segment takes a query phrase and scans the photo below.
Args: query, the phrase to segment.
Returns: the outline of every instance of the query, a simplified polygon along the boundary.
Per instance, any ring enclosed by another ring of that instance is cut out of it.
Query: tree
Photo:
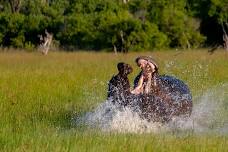
[[[111,0],[35,0],[0,0],[0,45],[4,47],[28,48],[32,48],[39,45],[39,39],[38,35],[44,35],[46,28],[48,32],[53,33],[53,42],[57,42],[62,48],[71,49],[115,50],[121,52],[127,52],[131,50],[148,50],[159,49],[169,47],[174,48],[178,47],[185,48],[195,48],[200,47],[204,44],[210,45],[218,39],[224,40],[224,48],[228,46],[227,25],[227,0],[142,0]],[[215,30],[210,30],[212,24],[216,26]],[[214,36],[214,31],[218,34]]]
[[[197,23],[198,20],[193,18],[190,16],[188,16],[188,12],[185,9],[186,5],[186,1],[184,0],[171,0],[173,1],[165,0],[158,1],[156,0],[151,0],[151,1],[148,6],[148,10],[147,17],[149,21],[158,25],[160,31],[161,31],[167,35],[170,42],[170,47],[194,48],[200,47],[203,42],[204,42],[205,38],[200,34],[199,27],[200,27],[199,23]]]
[[[223,40],[223,44],[224,48],[228,51],[228,33],[227,35],[228,29],[228,4],[227,0],[211,0],[211,8],[210,6],[209,11],[208,13],[210,17],[215,17],[217,21],[217,23],[221,26],[223,35],[222,34]]]
[[[16,14],[0,14],[0,25],[1,37],[2,39],[0,40],[3,47],[4,46],[11,46],[21,48],[25,47],[24,46],[25,41],[24,32],[24,21],[25,17],[23,15],[15,13]]]
[[[227,34],[228,26],[227,28],[228,16],[228,4],[227,0],[205,0],[201,1],[195,0],[188,0],[188,9],[192,12],[192,16],[200,18],[202,20],[201,27],[201,31],[207,38],[206,44],[209,45],[215,45],[215,49],[222,44],[227,50]]]
[[[7,0],[9,1],[12,13],[18,13],[20,11],[21,5],[22,0]]]

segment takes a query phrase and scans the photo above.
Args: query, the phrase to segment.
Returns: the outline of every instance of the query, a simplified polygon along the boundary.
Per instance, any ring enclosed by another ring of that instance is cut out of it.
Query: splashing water
[[[227,113],[228,105],[228,84],[224,84],[224,85],[217,87],[214,88],[207,91],[202,95],[194,99],[195,103],[193,106],[193,109],[191,117],[186,119],[182,118],[176,118],[169,123],[168,125],[169,129],[176,129],[184,131],[187,130],[191,130],[196,133],[211,133],[228,134],[228,111]]]
[[[224,84],[213,88],[207,91],[202,95],[192,100],[194,103],[191,117],[187,118],[176,117],[167,124],[156,123],[152,122],[148,122],[147,120],[140,118],[137,112],[133,111],[132,108],[122,107],[113,104],[109,101],[106,101],[100,104],[94,111],[86,113],[84,116],[75,119],[74,123],[77,125],[83,124],[87,126],[97,128],[103,131],[110,131],[128,133],[150,133],[148,132],[158,133],[172,131],[189,131],[196,133],[211,133],[228,134],[228,84]]]
[[[159,127],[159,124],[151,123],[146,120],[140,118],[140,117],[137,112],[133,112],[132,109],[125,107],[121,107],[117,105],[115,105],[109,101],[105,101],[105,102],[101,104],[92,112],[88,112],[85,116],[78,118],[77,117],[76,123],[82,124],[82,123],[88,126],[93,127],[97,127],[101,129],[103,131],[110,131],[125,132],[138,133],[149,132],[153,131],[154,132],[158,131]]]
[[[228,110],[228,84],[225,84],[218,86],[211,89],[207,91],[201,96],[195,99],[197,103],[193,109],[193,114],[192,112],[191,120],[195,123],[193,124],[194,130],[194,131],[199,132],[203,132],[207,133],[208,132],[213,132],[222,133],[228,134]]]

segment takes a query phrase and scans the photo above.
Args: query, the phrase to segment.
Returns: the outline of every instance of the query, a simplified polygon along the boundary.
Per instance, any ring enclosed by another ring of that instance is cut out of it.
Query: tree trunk
[[[115,45],[113,45],[113,49],[115,54],[117,54],[117,49]]]
[[[228,36],[226,31],[226,29],[228,29],[228,23],[224,23],[224,26],[222,22],[222,29],[223,29],[223,41],[224,41],[223,46],[225,50],[228,51]],[[225,27],[224,27],[225,24]],[[226,27],[226,28],[225,28]]]
[[[16,13],[20,11],[20,8],[21,0],[8,0],[10,4],[11,10],[12,13]]]
[[[48,32],[46,29],[45,32],[46,36],[42,36],[42,35],[39,36],[40,38],[41,43],[39,47],[39,50],[43,53],[41,54],[47,55],[51,45],[53,37],[53,34],[48,33]]]
[[[124,33],[121,29],[120,33],[121,43],[121,52],[126,53],[128,53],[128,50],[125,39],[124,38]]]
[[[215,45],[212,49],[208,51],[210,54],[213,54],[215,50],[216,50],[220,48],[224,48],[227,52],[228,50],[228,36],[226,30],[228,30],[228,23],[226,22],[221,24],[223,33],[223,44],[222,45],[220,44]]]
[[[188,39],[188,38],[184,32],[183,35],[184,35],[186,39],[187,49],[190,49],[191,47],[191,45]]]
[[[126,4],[131,0],[123,0],[123,3]]]

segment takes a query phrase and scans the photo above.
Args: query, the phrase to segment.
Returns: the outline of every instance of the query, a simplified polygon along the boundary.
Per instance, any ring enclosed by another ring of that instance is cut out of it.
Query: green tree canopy
[[[183,48],[195,48],[209,45],[213,43],[212,35],[208,29],[208,25],[215,24],[227,30],[228,10],[228,5],[227,0],[158,0],[132,0],[124,2],[123,0],[32,0],[0,0],[0,46],[4,47],[29,48],[38,46],[40,41],[38,36],[44,34],[46,30],[54,35],[54,38],[62,48],[69,49],[87,49],[102,50],[104,49],[125,52],[132,50],[138,51],[143,50],[149,50],[166,48],[170,47],[174,48],[178,47]],[[215,38],[220,36],[219,29],[216,31],[218,35]]]

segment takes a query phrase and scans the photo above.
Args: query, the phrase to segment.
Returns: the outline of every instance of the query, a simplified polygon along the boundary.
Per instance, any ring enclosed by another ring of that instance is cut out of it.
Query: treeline
[[[128,52],[130,50],[149,50],[169,48],[193,48],[209,46],[217,44],[223,45],[224,37],[227,33],[228,21],[228,0],[0,0],[0,47],[8,47],[32,49],[40,45],[40,35],[44,35],[46,30],[54,35],[54,44],[58,47],[68,50],[86,49],[93,50],[102,50],[104,49],[112,51]]]

